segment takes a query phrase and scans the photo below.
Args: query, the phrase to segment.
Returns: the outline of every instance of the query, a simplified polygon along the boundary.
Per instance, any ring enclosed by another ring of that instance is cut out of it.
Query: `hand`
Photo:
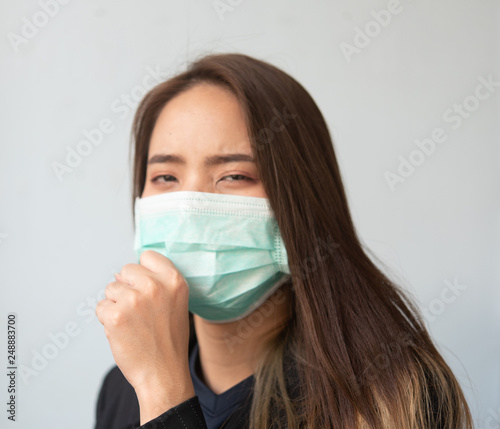
[[[96,305],[96,315],[103,325],[115,362],[136,392],[141,410],[141,425],[154,418],[176,405],[194,396],[194,391],[188,365],[188,341],[189,337],[188,288],[185,279],[169,259],[154,251],[144,251],[140,257],[140,264],[126,264],[119,274],[115,275],[117,281],[109,283],[105,290],[105,298]]]

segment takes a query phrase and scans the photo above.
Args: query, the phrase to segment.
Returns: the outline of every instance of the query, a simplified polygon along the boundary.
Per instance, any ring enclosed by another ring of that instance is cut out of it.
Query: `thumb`
[[[178,271],[177,269],[171,260],[165,256],[155,251],[151,250],[147,250],[142,252],[140,256],[140,265],[146,268],[155,273],[160,274],[164,274],[171,273],[172,270]]]

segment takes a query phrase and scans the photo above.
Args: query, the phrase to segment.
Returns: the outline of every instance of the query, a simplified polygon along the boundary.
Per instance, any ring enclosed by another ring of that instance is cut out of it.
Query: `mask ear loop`
[[[274,250],[272,253],[274,261],[278,264],[279,271],[287,274],[291,274],[290,267],[289,269],[287,254],[285,246],[276,221],[274,218],[275,225],[274,238]]]

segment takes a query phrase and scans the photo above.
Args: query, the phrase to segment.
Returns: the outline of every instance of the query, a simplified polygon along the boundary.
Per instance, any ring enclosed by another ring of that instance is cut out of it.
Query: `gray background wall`
[[[24,376],[18,380],[18,423],[8,425],[6,411],[1,412],[0,427],[85,429],[93,426],[95,402],[102,378],[113,362],[107,341],[93,309],[114,272],[133,260],[128,137],[135,105],[156,74],[161,79],[182,69],[187,62],[204,53],[238,51],[269,61],[293,75],[310,91],[322,110],[332,131],[355,221],[363,240],[384,262],[420,305],[432,335],[463,385],[479,428],[500,428],[500,320],[499,127],[500,87],[490,83],[490,91],[475,92],[482,78],[499,82],[499,4],[497,0],[283,1],[246,0],[200,1],[64,0],[54,6],[53,0],[3,1],[1,14],[0,145],[0,314],[5,328],[8,311],[17,313],[19,363],[24,365]],[[84,134],[100,127],[106,130],[99,145],[86,145]],[[429,154],[415,152],[417,143],[434,135],[445,142],[423,145]],[[398,167],[404,175],[392,190],[386,178],[387,172],[398,174]],[[6,329],[0,330],[2,357],[6,352]],[[462,121],[458,122],[455,103],[465,104]],[[88,154],[80,159],[67,155],[78,148]],[[2,398],[7,396],[7,376],[3,376]],[[418,165],[412,168],[399,165],[410,161]],[[382,9],[393,11],[376,15]]]

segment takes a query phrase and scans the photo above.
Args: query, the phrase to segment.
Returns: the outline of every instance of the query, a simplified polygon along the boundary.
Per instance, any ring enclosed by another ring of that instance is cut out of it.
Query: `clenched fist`
[[[128,264],[123,267],[119,274],[115,275],[116,281],[108,284],[105,290],[105,299],[97,304],[96,315],[103,325],[115,362],[136,392],[140,404],[141,425],[154,418],[176,405],[194,396],[194,390],[189,372],[188,359],[189,320],[188,305],[188,287],[185,279],[169,259],[154,251],[144,251],[140,257],[140,264]]]

